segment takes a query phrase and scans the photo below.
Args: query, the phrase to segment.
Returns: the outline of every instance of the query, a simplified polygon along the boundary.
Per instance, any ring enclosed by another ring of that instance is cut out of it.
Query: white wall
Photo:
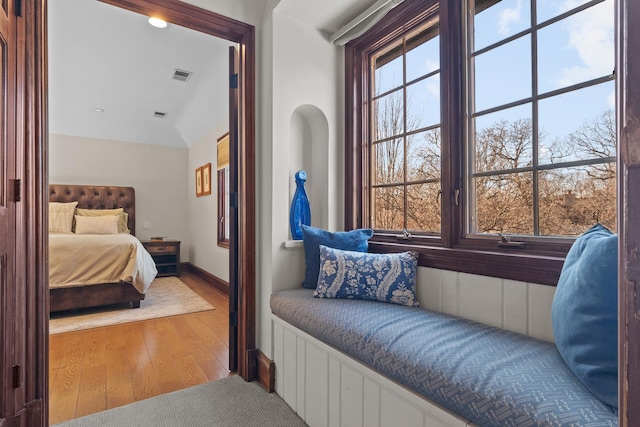
[[[343,137],[344,131],[342,86],[338,82],[342,81],[343,50],[330,44],[324,36],[316,30],[277,12],[277,7],[271,17],[265,15],[265,29],[270,27],[271,34],[262,36],[271,38],[272,62],[271,95],[273,100],[266,108],[270,108],[272,116],[272,163],[270,167],[272,188],[270,204],[271,216],[269,243],[261,246],[269,250],[261,256],[271,256],[268,268],[260,271],[258,295],[258,316],[257,345],[267,356],[272,356],[269,297],[272,291],[290,288],[299,287],[304,275],[304,251],[284,249],[283,243],[291,238],[289,228],[289,207],[295,188],[294,175],[297,170],[304,169],[308,172],[307,190],[312,209],[312,225],[334,230],[343,230]]]
[[[228,122],[228,118],[222,125],[218,125],[200,140],[189,148],[188,163],[188,202],[186,222],[188,229],[189,242],[188,257],[191,263],[208,272],[228,282],[229,278],[229,249],[217,246],[217,193],[216,174],[217,152],[217,139],[226,132],[228,127],[223,124]],[[195,169],[207,163],[212,163],[212,194],[200,197],[195,197]]]
[[[309,171],[308,191],[313,209],[311,224],[333,230],[343,230],[344,169],[344,50],[328,43],[326,35],[277,11],[277,4],[300,0],[274,0],[255,2],[264,5],[264,15],[259,18],[261,12],[244,6],[247,2],[232,0],[187,0],[193,4],[256,26],[257,68],[256,186],[257,190],[256,303],[256,347],[273,360],[270,296],[273,291],[299,287],[304,271],[304,253],[301,247],[285,249],[282,243],[290,239],[288,217],[291,198],[295,189],[294,174],[299,168]],[[479,310],[472,302],[469,316],[481,318],[498,303],[503,306],[504,320],[513,317],[512,306],[506,302],[517,298],[522,309],[514,328],[551,341],[547,314],[552,296],[550,289],[536,285],[420,268],[421,288],[439,294],[438,301],[424,302],[431,308],[462,314],[469,300],[458,296],[474,286],[495,291],[496,299],[487,297]]]
[[[136,193],[136,236],[143,241],[153,236],[164,236],[182,241],[181,261],[188,261],[187,204],[188,197],[187,186],[187,164],[188,150],[184,148],[176,148],[55,134],[50,134],[49,139],[49,182],[53,184],[61,184],[133,186]],[[151,222],[151,227],[147,229],[143,228],[143,221]]]

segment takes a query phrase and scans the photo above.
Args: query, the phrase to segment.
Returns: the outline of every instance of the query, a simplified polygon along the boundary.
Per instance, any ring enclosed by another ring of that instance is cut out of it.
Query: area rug
[[[215,309],[192,290],[177,277],[164,277],[155,279],[148,289],[144,300],[142,300],[140,308],[132,309],[129,304],[121,304],[66,312],[52,313],[49,324],[50,334],[55,334],[131,322]]]
[[[267,426],[290,427],[302,427],[306,425],[286,403],[275,393],[268,394],[257,382],[248,383],[238,376],[234,376],[144,400],[120,407],[57,424],[53,427],[119,427],[124,426],[147,427],[174,427],[178,426],[201,427],[262,427]]]

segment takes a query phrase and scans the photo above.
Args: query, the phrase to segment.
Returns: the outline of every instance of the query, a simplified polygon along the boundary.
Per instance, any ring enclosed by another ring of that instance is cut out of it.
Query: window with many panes
[[[441,211],[438,203],[441,186],[440,114],[439,35],[437,18],[414,33],[406,35],[396,44],[372,56],[371,65],[373,72],[371,100],[372,107],[371,124],[372,139],[371,144],[371,226],[379,230],[404,230],[440,233]]]
[[[371,246],[378,250],[419,249],[424,255],[421,264],[495,276],[554,283],[571,240],[597,222],[616,230],[616,138],[614,106],[614,0],[469,0],[460,2],[406,1],[366,34],[346,46],[348,108],[347,175],[351,191],[347,192],[347,222],[351,227],[370,226],[376,230]]]
[[[477,1],[471,7],[467,47],[468,81],[468,181],[469,194],[468,231],[472,233],[498,233],[543,236],[576,236],[598,222],[616,230],[614,78],[613,0],[601,2],[533,0]]]

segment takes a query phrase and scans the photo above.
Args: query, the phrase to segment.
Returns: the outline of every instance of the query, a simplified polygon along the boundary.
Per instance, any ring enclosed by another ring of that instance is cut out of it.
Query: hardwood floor
[[[49,380],[50,388],[50,424],[57,423],[214,380],[228,376],[228,297],[195,276],[185,272],[180,279],[211,304],[215,310],[54,335],[50,336]]]

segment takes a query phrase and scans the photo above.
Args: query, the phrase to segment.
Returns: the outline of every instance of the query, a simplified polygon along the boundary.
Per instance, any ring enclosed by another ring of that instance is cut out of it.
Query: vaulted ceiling
[[[228,83],[228,47],[231,42],[171,24],[163,29],[152,27],[147,21],[147,17],[96,1],[78,0],[50,0],[48,20],[49,34],[49,112],[51,133],[178,147],[190,146],[228,117],[227,87]],[[187,83],[172,79],[176,69],[193,72]],[[156,117],[155,112],[166,113],[163,119]]]
[[[149,25],[147,17],[93,0],[48,0],[49,127],[51,133],[178,147],[189,147],[209,131],[227,120],[228,48],[231,42],[171,24],[167,28],[159,29]],[[267,0],[233,0],[229,5],[261,14],[263,9],[277,4],[276,10],[327,35],[335,31],[372,4],[375,0],[273,0],[268,7]],[[193,72],[187,83],[171,79],[177,69]],[[213,0],[187,0],[204,8]],[[164,119],[156,117],[155,112],[165,113]]]

